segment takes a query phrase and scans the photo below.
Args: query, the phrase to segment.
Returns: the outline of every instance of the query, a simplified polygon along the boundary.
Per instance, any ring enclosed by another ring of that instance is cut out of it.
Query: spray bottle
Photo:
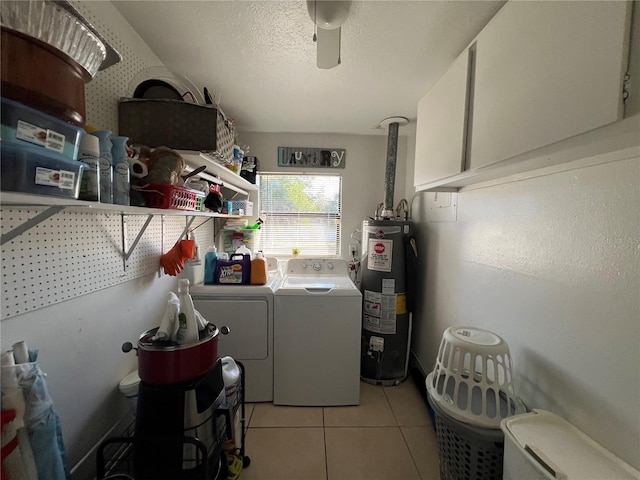
[[[193,301],[189,293],[189,285],[190,283],[188,279],[180,279],[179,284],[180,312],[178,317],[179,323],[176,339],[178,344],[188,344],[197,342],[199,338],[198,322],[197,321]]]

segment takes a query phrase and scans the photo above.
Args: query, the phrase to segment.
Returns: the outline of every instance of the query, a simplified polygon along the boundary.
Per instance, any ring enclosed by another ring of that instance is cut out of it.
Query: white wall
[[[120,380],[137,366],[136,353],[123,354],[120,349],[123,342],[128,341],[135,343],[140,333],[157,325],[165,307],[164,300],[168,291],[176,289],[175,277],[158,277],[153,274],[1,321],[1,347],[4,352],[15,342],[25,339],[30,346],[40,350],[39,364],[47,374],[47,383],[56,412],[60,415],[69,466],[78,466],[73,478],[78,480],[89,478],[95,465],[93,458],[78,463],[103,436],[126,415],[128,406],[117,387]],[[262,170],[277,171],[277,146],[329,146],[347,149],[347,168],[333,171],[344,176],[343,255],[347,255],[349,236],[384,198],[384,179],[387,135],[357,136],[325,135],[278,135],[240,134],[240,143],[251,145],[251,153],[260,158]],[[160,65],[159,60],[122,17],[110,2],[74,2],[75,6],[122,54],[123,62],[100,73],[86,86],[88,123],[117,132],[117,99],[128,94],[133,77],[145,68]],[[396,204],[405,188],[406,137],[400,137],[398,148],[399,166],[396,178]],[[184,220],[168,217],[165,222],[165,247],[173,242],[184,225]],[[46,240],[28,232],[14,241],[32,242],[39,247]],[[205,249],[213,232],[206,233],[204,228],[197,231],[199,243]],[[10,280],[14,272],[5,261],[3,249],[2,275]],[[87,237],[102,234],[96,214],[96,231],[87,231]],[[92,246],[80,244],[75,248],[86,253]],[[158,243],[154,250],[158,258],[162,252],[157,239]],[[67,217],[62,213],[55,216],[64,223]],[[96,276],[114,273],[95,271]]]
[[[387,135],[295,134],[275,134],[239,132],[239,144],[250,146],[250,154],[258,157],[260,164],[260,171],[284,173],[301,172],[343,175],[343,208],[341,258],[350,258],[349,246],[351,232],[362,227],[362,221],[369,216],[373,216],[376,206],[384,200],[384,187],[387,147]],[[279,146],[286,147],[346,148],[346,167],[342,169],[300,169],[277,166],[277,150]],[[405,188],[407,145],[407,136],[400,136],[398,141],[396,179],[395,184],[394,207],[401,200]]]
[[[117,388],[119,381],[138,366],[135,352],[123,353],[120,346],[127,341],[136,342],[141,333],[158,325],[166,306],[166,292],[176,289],[176,278],[167,276],[160,278],[154,273],[136,279],[10,318],[1,318],[1,351],[9,350],[14,342],[25,340],[30,347],[39,349],[38,363],[47,376],[47,385],[56,412],[60,418],[69,467],[79,466],[72,478],[79,480],[93,477],[95,473],[95,459],[77,464],[107,432],[128,415],[128,404]],[[86,87],[88,123],[117,132],[117,98],[127,95],[130,81],[141,69],[162,64],[110,2],[73,2],[78,9],[124,57],[122,62],[98,74]],[[95,249],[93,238],[109,237],[110,233],[99,218],[108,214],[95,213],[78,228],[78,221],[73,215],[62,212],[4,245],[2,249],[2,274],[5,284],[11,285],[13,275],[23,275],[26,267],[37,270],[35,277],[42,278],[52,260],[41,257],[42,267],[33,258],[24,268],[11,261],[12,249],[19,251],[32,249],[51,252],[59,242],[47,242],[46,236],[51,234],[53,220],[64,225],[61,229],[74,230],[73,238],[84,235],[86,240],[70,247],[84,256],[100,256],[106,254]],[[174,243],[184,227],[184,217],[167,217],[163,226],[164,239],[148,229],[137,248],[152,249],[159,266],[160,255]],[[92,271],[96,279],[109,275],[119,280],[123,275],[119,261],[117,268]],[[212,242],[213,231],[197,230],[199,243],[205,246]],[[10,219],[14,215],[33,216],[34,212],[16,212],[4,207],[0,213]],[[113,255],[121,247],[119,231],[115,237]],[[82,266],[68,265],[69,273]],[[43,288],[39,294],[46,298],[48,293]],[[136,269],[130,262],[129,269]]]
[[[464,189],[458,193],[457,221],[449,223],[426,222],[425,199],[433,193],[419,193],[414,197],[412,216],[418,227],[420,252],[419,296],[415,320],[413,351],[425,372],[432,370],[443,331],[451,325],[471,325],[487,329],[501,335],[510,346],[521,397],[528,407],[547,409],[561,415],[634,466],[640,469],[640,158],[627,160],[478,189]],[[410,153],[406,184],[412,185],[413,157]]]
[[[53,408],[60,417],[69,466],[73,467],[105,433],[127,414],[127,403],[118,390],[118,384],[123,377],[138,366],[135,351],[126,354],[121,351],[121,345],[128,341],[135,344],[141,332],[158,325],[165,308],[164,300],[168,291],[175,290],[175,278],[166,276],[160,279],[149,276],[2,321],[2,351],[8,350],[15,341],[26,340],[30,347],[39,349],[38,363],[47,376],[47,386],[53,401]]]

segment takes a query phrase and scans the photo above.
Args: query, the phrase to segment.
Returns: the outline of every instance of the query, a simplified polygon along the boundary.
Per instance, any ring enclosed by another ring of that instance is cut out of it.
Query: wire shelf
[[[97,456],[97,480],[113,479],[152,480],[170,479],[199,480],[212,480],[224,477],[220,475],[226,463],[222,450],[227,437],[227,421],[224,414],[216,411],[215,426],[215,441],[209,452],[203,442],[195,438],[186,436],[180,439],[172,438],[135,436],[133,424],[129,430],[132,434],[127,436],[109,438],[99,446]],[[192,452],[187,456],[183,456],[177,464],[173,461],[173,468],[165,456],[166,451],[176,451],[176,447],[181,452]]]

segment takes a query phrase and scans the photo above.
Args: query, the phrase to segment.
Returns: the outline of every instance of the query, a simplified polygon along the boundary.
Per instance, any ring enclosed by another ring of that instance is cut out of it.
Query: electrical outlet
[[[353,243],[349,244],[349,253],[352,257],[357,258],[358,254],[358,247],[357,243]]]

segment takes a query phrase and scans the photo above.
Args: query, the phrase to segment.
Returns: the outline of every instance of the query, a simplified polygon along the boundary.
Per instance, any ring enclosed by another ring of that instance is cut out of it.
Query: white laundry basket
[[[449,327],[444,333],[434,369],[427,379],[426,385],[430,397],[445,413],[458,421],[485,428],[499,429],[502,419],[525,411],[524,406],[518,400],[513,380],[512,363],[508,345],[502,338],[492,332],[474,327]]]

